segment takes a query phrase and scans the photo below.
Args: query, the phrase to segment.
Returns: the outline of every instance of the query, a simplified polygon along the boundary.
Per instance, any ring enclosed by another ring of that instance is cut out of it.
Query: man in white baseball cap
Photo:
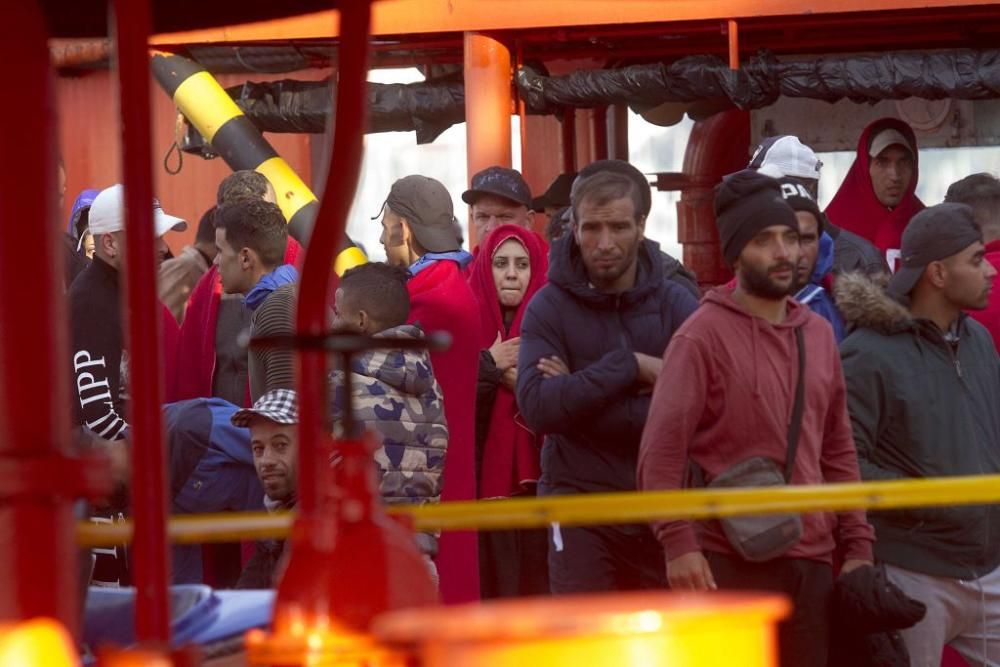
[[[116,184],[101,191],[94,200],[89,213],[89,229],[94,238],[95,254],[116,269],[120,266],[124,253],[124,237],[125,225],[124,190],[122,184]],[[170,231],[184,231],[187,227],[187,222],[180,218],[166,214],[157,200],[153,198],[154,225],[156,250],[158,266],[166,256],[167,247],[162,237]]]
[[[75,423],[108,440],[118,440],[126,437],[128,430],[125,407],[127,394],[128,356],[124,346],[123,324],[119,292],[119,270],[123,265],[125,253],[125,221],[123,187],[118,183],[101,191],[94,200],[90,210],[89,225],[95,244],[95,252],[92,263],[79,274],[70,287],[69,293],[72,345],[72,368],[77,396],[74,401]],[[157,201],[153,203],[158,264],[167,251],[162,236],[171,230],[182,231],[188,226],[184,220],[165,214]]]
[[[818,201],[818,186],[822,164],[815,152],[793,135],[778,135],[763,139],[753,154],[748,168],[757,170],[764,175],[779,179],[790,179],[803,186],[814,201]],[[832,224],[824,215],[819,220],[822,234],[833,240],[833,259],[832,270],[834,274],[849,273],[859,271],[869,275],[888,272],[888,266],[878,249],[864,238]]]

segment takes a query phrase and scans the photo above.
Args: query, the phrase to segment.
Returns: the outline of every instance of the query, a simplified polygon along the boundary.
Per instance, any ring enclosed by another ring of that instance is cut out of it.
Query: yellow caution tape
[[[565,525],[602,525],[680,519],[708,519],[726,516],[867,509],[883,510],[916,507],[1000,503],[1000,475],[976,476],[785,487],[566,495],[532,498],[475,501],[388,507],[389,513],[410,515],[416,530],[487,530],[542,527],[555,522]],[[225,514],[174,516],[169,520],[168,531],[170,540],[181,544],[237,541],[243,539],[282,538],[288,536],[293,514],[229,513]],[[104,524],[81,522],[77,530],[78,545],[85,547],[107,546],[131,541],[132,523]]]

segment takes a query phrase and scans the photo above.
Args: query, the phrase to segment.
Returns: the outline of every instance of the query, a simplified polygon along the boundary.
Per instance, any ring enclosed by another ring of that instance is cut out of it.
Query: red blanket
[[[503,340],[518,337],[523,316],[530,298],[545,284],[548,267],[547,250],[543,241],[536,233],[514,225],[504,225],[495,229],[479,247],[480,251],[471,265],[469,284],[479,303],[480,327],[479,349],[487,349],[492,346],[499,334]],[[529,492],[540,476],[540,438],[527,428],[519,414],[514,393],[502,384],[498,389],[483,450],[482,470],[478,492],[480,498],[504,497]],[[528,253],[531,269],[531,277],[524,296],[516,311],[509,330],[505,326],[499,303],[492,269],[493,257],[500,246],[509,239],[518,240]]]
[[[449,437],[442,495],[442,501],[474,499],[476,494],[474,463],[475,400],[480,334],[476,301],[457,263],[449,260],[441,260],[420,272],[407,283],[411,298],[410,323],[419,324],[426,332],[447,331],[454,338],[448,351],[431,353],[432,369],[443,390]],[[448,604],[479,600],[478,545],[475,532],[445,532],[440,541],[437,561],[442,599]]]
[[[868,125],[859,138],[855,160],[839,189],[824,213],[834,225],[857,234],[873,243],[885,256],[891,269],[895,270],[902,233],[912,216],[924,208],[924,204],[914,195],[919,176],[918,161],[915,157],[913,175],[908,189],[900,204],[890,211],[878,201],[871,183],[868,149],[872,131],[875,126],[880,130],[890,128],[899,130],[916,148],[917,144],[913,131],[904,121],[885,117]]]

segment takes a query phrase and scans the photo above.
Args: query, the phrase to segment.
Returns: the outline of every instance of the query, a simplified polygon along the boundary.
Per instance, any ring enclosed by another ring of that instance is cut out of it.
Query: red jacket
[[[681,326],[666,350],[640,447],[637,484],[641,490],[682,489],[689,456],[704,470],[707,481],[733,465],[754,455],[768,456],[783,466],[787,450],[787,430],[793,406],[798,369],[794,329],[802,326],[806,348],[805,408],[792,479],[793,484],[859,481],[858,463],[846,406],[846,391],[839,355],[829,323],[789,298],[786,322],[776,326],[749,314],[726,289],[718,289],[706,294],[699,309]],[[871,559],[874,533],[862,510],[837,514],[813,513],[803,515],[804,537],[786,556],[832,562],[836,532],[847,558]],[[669,559],[700,549],[735,555],[717,522],[703,522],[696,533],[690,521],[673,521],[654,526]]]
[[[471,500],[476,498],[474,438],[476,384],[478,368],[480,319],[475,298],[456,261],[439,260],[413,277],[408,284],[411,301],[409,323],[418,324],[428,333],[447,331],[454,338],[448,351],[430,353],[433,370],[443,392],[449,439],[441,501]],[[447,603],[477,600],[479,596],[478,544],[475,532],[445,532],[440,541],[437,561],[442,599]]]
[[[914,158],[914,171],[908,190],[899,205],[890,211],[879,202],[874,192],[869,171],[870,159],[868,152],[873,127],[896,129],[906,137],[916,149],[916,140],[912,129],[904,122],[897,119],[885,118],[873,122],[866,127],[859,139],[856,151],[856,158],[843,182],[824,213],[834,225],[865,238],[877,247],[887,262],[891,270],[895,271],[898,263],[902,233],[911,218],[925,206],[915,194],[919,174],[917,157]]]
[[[993,289],[986,309],[979,311],[970,311],[969,315],[988,329],[999,354],[1000,352],[1000,287],[995,276]],[[986,258],[1000,273],[1000,239],[986,245]]]

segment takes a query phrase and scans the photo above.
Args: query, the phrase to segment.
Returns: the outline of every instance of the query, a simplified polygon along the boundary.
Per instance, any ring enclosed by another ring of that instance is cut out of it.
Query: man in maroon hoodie
[[[790,484],[859,481],[859,470],[846,407],[845,385],[832,330],[827,322],[791,298],[800,248],[795,214],[782,199],[777,180],[746,170],[726,178],[716,194],[715,208],[724,257],[738,275],[735,289],[720,288],[705,295],[701,306],[676,333],[666,351],[640,446],[637,483],[641,490],[682,489],[689,463],[699,466],[707,482],[734,465],[753,456],[765,456],[784,466],[799,369],[795,329],[802,329],[805,357],[803,416]],[[751,589],[779,591],[793,599],[795,610],[779,630],[781,665],[825,666],[829,634],[829,602],[833,585],[832,554],[838,544],[845,552],[844,572],[872,562],[873,533],[862,510],[837,514],[813,513],[802,515],[802,538],[778,558],[752,563],[738,556],[717,522],[669,521],[653,527],[666,552],[668,581],[675,590]]]

